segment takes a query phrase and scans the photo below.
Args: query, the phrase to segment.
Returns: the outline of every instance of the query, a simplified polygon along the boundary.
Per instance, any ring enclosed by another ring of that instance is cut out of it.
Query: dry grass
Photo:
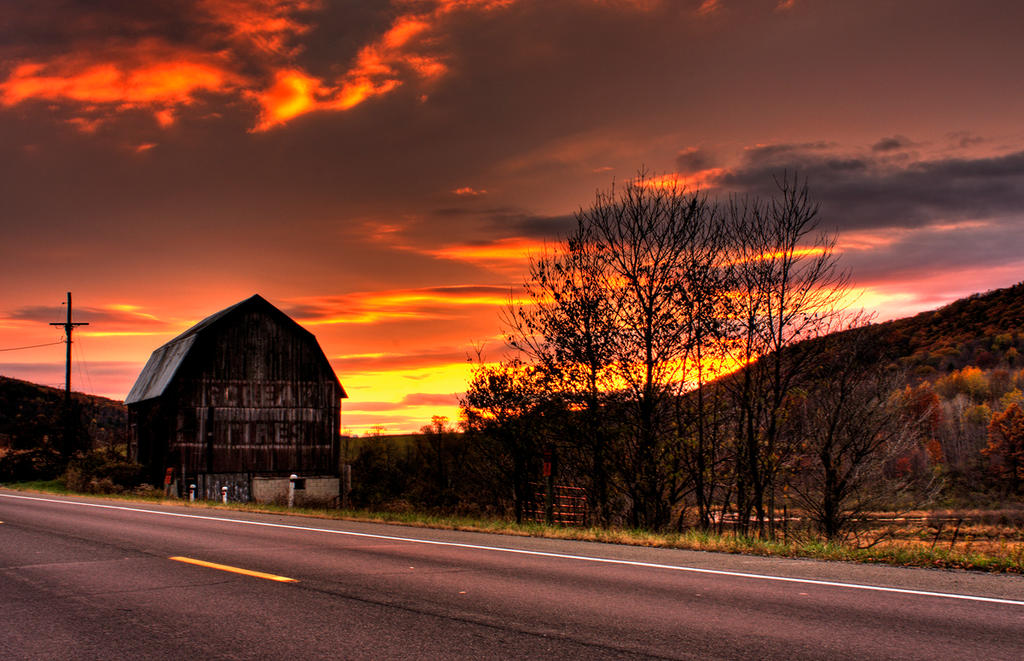
[[[942,510],[909,512],[898,516],[875,515],[867,528],[850,542],[864,546],[866,542],[879,547],[902,549],[916,553],[931,552],[954,556],[1007,558],[1013,560],[1019,565],[1024,554],[1024,509],[999,509],[995,510]]]
[[[863,530],[842,541],[822,541],[808,531],[788,530],[785,541],[746,537],[730,533],[718,534],[694,530],[670,533],[614,528],[548,526],[536,523],[517,524],[503,519],[435,515],[412,511],[392,512],[298,508],[290,509],[277,505],[201,502],[194,505],[229,510],[310,516],[319,518],[396,524],[405,526],[611,543],[616,544],[770,556],[880,563],[895,565],[1024,574],[1024,510],[921,511],[896,515],[877,513]],[[68,493],[58,482],[36,482],[5,486],[9,488],[57,493]],[[123,494],[116,496],[95,496],[123,500],[143,500],[181,506],[183,501]]]

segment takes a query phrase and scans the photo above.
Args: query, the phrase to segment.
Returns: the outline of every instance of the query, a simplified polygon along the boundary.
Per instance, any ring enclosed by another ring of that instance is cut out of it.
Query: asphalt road
[[[1024,577],[761,558],[466,533],[190,508],[47,496],[0,490],[0,659],[371,659],[516,658],[943,659],[1024,659]],[[264,578],[191,562],[211,563],[272,575]]]

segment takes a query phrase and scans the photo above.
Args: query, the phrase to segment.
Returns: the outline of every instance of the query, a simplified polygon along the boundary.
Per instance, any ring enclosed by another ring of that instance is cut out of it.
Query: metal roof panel
[[[130,404],[161,396],[173,378],[196,339],[197,334],[187,334],[158,348],[153,352],[125,400],[125,404]]]

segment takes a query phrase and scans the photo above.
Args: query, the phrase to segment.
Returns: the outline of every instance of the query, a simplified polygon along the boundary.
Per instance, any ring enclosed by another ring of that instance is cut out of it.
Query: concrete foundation
[[[337,507],[339,503],[340,481],[339,477],[325,477],[321,476],[309,477],[299,475],[295,491],[295,506]],[[286,477],[252,477],[252,498],[253,502],[287,504],[290,479]]]

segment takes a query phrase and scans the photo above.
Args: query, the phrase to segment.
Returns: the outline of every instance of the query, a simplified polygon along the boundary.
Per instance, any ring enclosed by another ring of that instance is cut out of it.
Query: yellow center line
[[[226,565],[180,556],[171,556],[170,560],[176,561],[219,570],[280,582],[297,582],[299,580],[282,576]]]

